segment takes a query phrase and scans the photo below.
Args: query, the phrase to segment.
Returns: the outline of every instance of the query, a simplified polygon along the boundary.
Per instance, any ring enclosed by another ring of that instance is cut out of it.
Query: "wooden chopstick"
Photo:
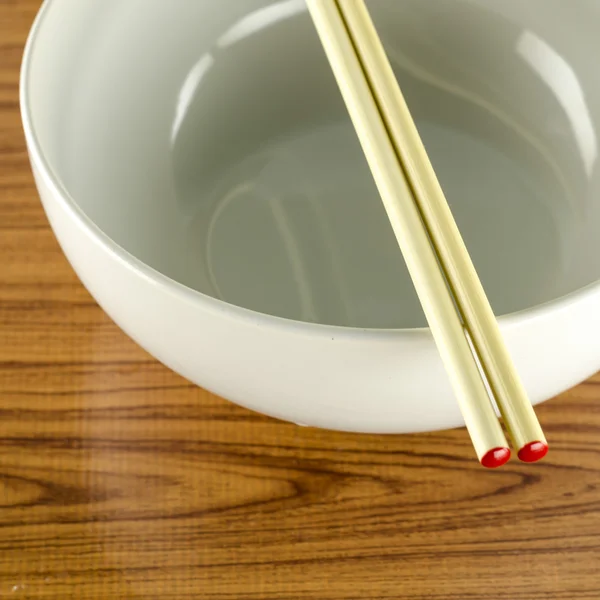
[[[535,413],[503,339],[500,329],[442,190],[371,18],[363,0],[335,0],[361,62],[409,184],[451,289],[461,315],[504,421],[513,445],[522,461],[536,459],[547,452],[547,443]]]
[[[341,12],[335,0],[306,0],[309,10],[349,112],[409,271],[456,396],[479,460],[486,466],[499,466],[510,457],[507,442],[486,389],[484,381],[444,274],[440,268],[439,261],[400,163],[394,146]]]

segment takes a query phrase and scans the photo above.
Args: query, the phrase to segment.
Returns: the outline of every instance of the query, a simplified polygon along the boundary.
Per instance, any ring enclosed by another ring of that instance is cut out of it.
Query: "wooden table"
[[[95,599],[316,600],[353,599],[502,600],[600,599],[600,377],[540,407],[539,415],[553,447],[546,461],[533,467],[513,462],[496,473],[479,468],[464,430],[417,436],[386,437],[349,435],[300,428],[250,413],[195,387],[154,361],[111,322],[82,287],[60,251],[43,214],[29,170],[18,111],[18,72],[24,40],[40,0],[0,0],[0,598]]]

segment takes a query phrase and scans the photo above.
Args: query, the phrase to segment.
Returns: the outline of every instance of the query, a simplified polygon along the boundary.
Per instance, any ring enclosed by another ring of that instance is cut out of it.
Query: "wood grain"
[[[18,70],[25,37],[40,0],[0,0],[0,447],[0,598],[88,599],[327,600],[382,599],[465,600],[600,599],[600,376],[539,408],[539,417],[553,445],[546,462],[532,467],[515,463],[497,472],[485,472],[475,463],[465,430],[418,436],[385,437],[348,435],[299,428],[250,413],[194,387],[156,362],[117,329],[82,288],[60,251],[43,214],[29,171],[18,112]]]

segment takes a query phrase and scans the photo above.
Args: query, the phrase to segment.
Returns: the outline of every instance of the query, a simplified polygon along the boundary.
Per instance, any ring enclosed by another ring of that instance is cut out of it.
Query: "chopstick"
[[[547,443],[534,411],[502,337],[498,324],[451,212],[379,38],[363,0],[337,0],[337,4],[366,72],[408,181],[453,293],[466,328],[471,337],[476,351],[514,447],[523,461],[538,460],[547,450]]]
[[[508,460],[510,454],[486,387],[486,382],[495,399],[519,458],[527,462],[538,460],[547,453],[547,442],[504,342],[496,320],[453,217],[363,0],[307,0],[309,10],[344,99],[376,183],[455,393],[478,457],[484,466],[498,466]]]
[[[439,267],[438,260],[407,182],[401,169],[393,146],[337,5],[331,0],[307,0],[309,9],[336,78],[365,154],[433,335],[446,368],[477,455],[484,466],[499,466],[511,456],[507,442],[490,399],[444,276]]]

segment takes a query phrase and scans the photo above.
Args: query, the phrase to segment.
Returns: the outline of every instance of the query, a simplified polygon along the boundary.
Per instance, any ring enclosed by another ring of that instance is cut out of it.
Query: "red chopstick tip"
[[[521,461],[529,463],[535,462],[543,458],[547,454],[548,450],[548,445],[544,442],[538,441],[530,442],[521,448],[518,452],[518,457]]]
[[[510,449],[506,447],[497,447],[490,450],[482,457],[480,461],[483,466],[487,468],[496,468],[501,466],[505,464],[509,459],[511,455]]]

